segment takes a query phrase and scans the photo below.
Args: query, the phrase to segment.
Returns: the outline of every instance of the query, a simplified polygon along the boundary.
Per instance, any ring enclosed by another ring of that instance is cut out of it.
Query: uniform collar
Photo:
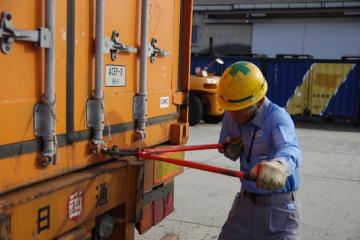
[[[270,103],[269,99],[266,96],[263,103],[257,111],[255,116],[251,121],[251,123],[255,125],[260,128],[263,124],[264,120],[265,119],[267,110]]]

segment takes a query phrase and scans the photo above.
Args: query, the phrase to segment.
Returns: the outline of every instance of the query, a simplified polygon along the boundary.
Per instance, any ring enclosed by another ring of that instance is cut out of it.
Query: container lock
[[[40,28],[34,31],[28,30],[23,30],[15,29],[12,24],[12,15],[8,12],[1,12],[0,23],[0,48],[2,53],[6,54],[10,53],[11,49],[11,45],[16,41],[25,41],[37,43],[38,47],[45,48],[52,48],[51,33],[48,28]]]
[[[169,54],[171,53],[167,51],[158,47],[157,44],[157,40],[156,38],[152,38],[151,43],[152,44],[148,45],[147,55],[150,56],[150,62],[153,64],[155,61],[156,57],[160,56],[163,57],[171,55]]]
[[[119,42],[118,37],[119,39],[119,33],[113,30],[111,39],[105,37],[104,45],[104,52],[106,53],[110,53],[111,55],[111,60],[114,61],[116,60],[117,56],[120,52],[131,53],[137,53],[137,48],[129,46],[125,44]]]

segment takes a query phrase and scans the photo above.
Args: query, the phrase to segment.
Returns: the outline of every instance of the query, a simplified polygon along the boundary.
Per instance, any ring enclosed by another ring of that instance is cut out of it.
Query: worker
[[[219,151],[232,160],[240,159],[240,167],[242,171],[250,173],[252,180],[242,180],[240,191],[236,196],[226,221],[219,236],[219,240],[247,240],[251,239],[264,240],[292,240],[299,239],[299,220],[300,216],[298,204],[295,194],[299,187],[298,171],[302,160],[300,148],[298,144],[294,124],[288,113],[282,108],[273,103],[265,96],[268,88],[267,82],[257,66],[249,62],[241,61],[233,64],[226,69],[220,80],[218,94],[218,102],[226,111],[223,119],[219,142],[224,144],[224,148]]]

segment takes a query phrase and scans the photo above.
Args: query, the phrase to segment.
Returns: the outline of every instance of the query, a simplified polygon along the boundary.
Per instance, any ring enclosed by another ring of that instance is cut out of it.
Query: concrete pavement
[[[297,123],[297,133],[303,152],[303,165],[300,172],[301,178],[301,186],[298,195],[300,199],[302,218],[301,238],[307,240],[360,240],[360,128],[320,123]],[[239,191],[240,185],[238,179],[187,168],[184,173],[175,179],[175,212],[147,233],[141,236],[137,235],[136,240],[158,240],[167,233],[175,233],[180,235],[180,239],[193,240],[199,240],[216,239],[224,222],[236,192]],[[220,128],[220,124],[208,124],[202,123],[190,128],[190,135],[189,144],[195,144],[216,143]],[[186,154],[186,159],[238,170],[240,164],[226,159],[215,150],[208,151],[190,152]]]

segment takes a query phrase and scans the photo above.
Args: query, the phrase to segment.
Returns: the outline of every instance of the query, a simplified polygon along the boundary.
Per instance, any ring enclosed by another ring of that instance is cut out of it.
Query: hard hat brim
[[[266,80],[264,80],[264,83],[260,91],[257,91],[257,94],[250,95],[250,96],[243,99],[235,100],[228,99],[228,100],[225,99],[220,95],[217,96],[217,100],[219,105],[226,110],[231,111],[235,111],[244,109],[253,105],[260,101],[261,99],[265,97],[266,94],[268,89],[268,85]]]

